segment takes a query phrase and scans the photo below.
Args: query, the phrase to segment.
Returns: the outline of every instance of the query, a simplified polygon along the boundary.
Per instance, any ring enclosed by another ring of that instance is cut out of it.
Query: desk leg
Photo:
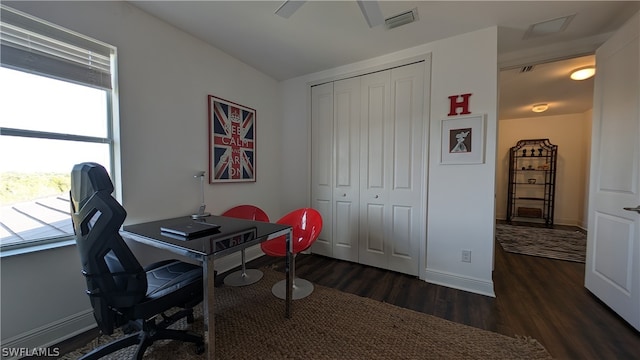
[[[214,293],[215,278],[214,267],[214,262],[213,255],[209,256],[205,256],[203,263],[203,273],[204,281],[203,285],[204,289],[203,304],[204,332],[205,351],[207,355],[207,359],[212,360],[215,358],[215,341],[214,312],[214,302],[215,304]]]
[[[294,271],[291,267],[293,263],[293,250],[292,233],[291,229],[286,236],[286,246],[287,252],[285,258],[286,284],[286,295],[285,314],[286,318],[290,318],[292,311],[292,303],[293,281]]]

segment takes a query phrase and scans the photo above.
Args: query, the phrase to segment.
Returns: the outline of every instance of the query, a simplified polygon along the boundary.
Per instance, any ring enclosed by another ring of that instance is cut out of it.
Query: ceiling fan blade
[[[305,1],[294,0],[285,0],[280,6],[274,13],[284,18],[289,18],[299,7],[303,5]]]
[[[380,8],[378,1],[356,0],[360,8],[362,13],[366,20],[370,28],[380,25],[385,21],[382,14]]]

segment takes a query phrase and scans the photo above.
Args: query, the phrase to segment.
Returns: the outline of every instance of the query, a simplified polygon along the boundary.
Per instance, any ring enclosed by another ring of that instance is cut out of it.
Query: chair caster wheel
[[[195,351],[197,355],[202,355],[205,351],[205,347],[204,343],[198,343],[200,344],[196,344],[196,351]]]

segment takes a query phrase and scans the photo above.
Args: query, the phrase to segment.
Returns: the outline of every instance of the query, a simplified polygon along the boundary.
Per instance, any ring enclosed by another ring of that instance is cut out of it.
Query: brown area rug
[[[496,224],[496,238],[504,250],[508,252],[529,255],[584,263],[586,254],[586,245],[587,235],[579,231],[532,227],[501,224]]]
[[[216,359],[438,359],[551,359],[550,355],[536,340],[528,338],[514,338],[452,322],[429,315],[316,285],[314,292],[307,298],[294,301],[292,319],[284,318],[284,301],[274,297],[270,290],[274,283],[284,278],[284,274],[268,269],[262,269],[266,275],[261,281],[251,286],[231,288],[227,287],[216,288],[215,296],[216,302],[215,307]],[[206,359],[204,355],[195,355],[195,345],[163,340],[154,344],[145,354],[145,359]],[[64,356],[63,359],[75,359],[85,352],[109,340],[108,336],[100,336],[82,349]],[[196,308],[196,322],[190,326],[194,332],[202,333],[202,308]],[[130,356],[125,350],[110,359],[124,359]],[[179,328],[186,326],[184,322],[175,324]]]

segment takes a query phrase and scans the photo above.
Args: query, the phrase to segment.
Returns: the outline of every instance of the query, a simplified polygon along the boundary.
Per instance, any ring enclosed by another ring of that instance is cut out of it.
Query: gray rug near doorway
[[[513,253],[543,257],[584,263],[586,254],[586,234],[580,231],[509,225],[499,223],[496,227],[496,239],[505,251]]]

